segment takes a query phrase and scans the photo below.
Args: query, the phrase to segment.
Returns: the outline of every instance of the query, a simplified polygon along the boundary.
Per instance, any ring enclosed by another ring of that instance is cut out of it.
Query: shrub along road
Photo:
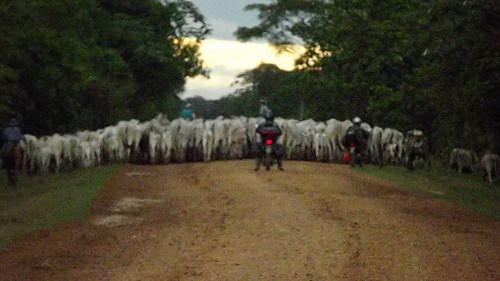
[[[252,160],[149,166],[125,165],[107,181],[103,190],[93,204],[88,221],[69,223],[38,232],[18,240],[0,253],[0,280],[500,280],[500,221],[463,210],[453,204],[399,190],[391,183],[355,172],[347,166],[306,162],[285,162],[285,172],[275,170],[254,172]]]

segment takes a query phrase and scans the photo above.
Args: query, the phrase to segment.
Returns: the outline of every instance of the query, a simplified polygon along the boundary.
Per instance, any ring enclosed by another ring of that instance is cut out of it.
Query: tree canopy
[[[275,0],[268,4],[250,4],[245,9],[258,12],[260,21],[256,26],[239,27],[235,33],[240,40],[265,39],[279,47],[295,44],[302,44],[307,50],[296,62],[296,70],[285,72],[274,65],[264,64],[240,74],[234,82],[242,86],[236,92],[218,101],[208,102],[199,97],[191,100],[203,117],[210,118],[219,115],[257,115],[259,98],[267,99],[276,115],[288,118],[325,120],[330,118],[345,119],[357,116],[374,125],[397,128],[403,131],[418,128],[429,134],[434,151],[443,151],[459,146],[479,150],[500,148],[500,8],[497,0],[440,1],[366,0]],[[26,132],[41,134],[100,128],[122,119],[146,119],[160,112],[176,118],[181,105],[177,94],[182,91],[187,77],[208,74],[200,58],[199,44],[210,32],[204,17],[191,2],[183,0],[48,0],[22,1],[0,0],[0,34],[3,38],[0,42],[0,119],[2,123],[13,116],[18,116]]]
[[[20,1],[2,0],[0,12],[0,48],[2,55],[0,59],[0,94],[2,98],[0,105],[0,120],[3,124],[9,117],[18,117],[26,131],[35,134],[61,133],[74,131],[78,129],[94,129],[103,127],[125,118],[145,119],[160,112],[176,114],[181,102],[176,94],[183,90],[186,76],[207,75],[200,58],[199,43],[210,31],[203,16],[190,1],[128,0],[62,0]]]
[[[329,118],[345,119],[358,115],[371,124],[408,130],[415,128],[423,129],[430,136],[435,149],[444,150],[459,146],[477,149],[500,149],[500,94],[499,90],[500,72],[500,7],[497,2],[488,0],[444,1],[363,0],[357,1],[307,0],[279,0],[269,4],[250,4],[245,9],[259,11],[260,24],[252,27],[240,27],[235,33],[240,40],[245,41],[255,38],[263,38],[278,46],[295,43],[303,45],[308,49],[296,63],[297,67],[293,72],[276,71],[270,91],[265,93],[276,101],[272,106],[277,106],[293,96],[296,109],[302,101],[304,107],[304,117],[325,120]],[[280,111],[276,114],[297,118],[296,112]],[[267,82],[263,79],[254,82],[260,87]]]

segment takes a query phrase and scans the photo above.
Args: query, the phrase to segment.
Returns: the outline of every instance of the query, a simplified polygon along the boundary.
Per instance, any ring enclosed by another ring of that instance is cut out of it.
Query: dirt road
[[[285,162],[285,171],[252,171],[253,160],[152,166],[126,165],[109,179],[100,197],[95,201],[88,221],[63,225],[22,239],[0,254],[0,280],[481,280],[500,280],[500,222],[464,211],[451,204],[403,192],[386,182],[358,174],[346,166],[305,162]]]

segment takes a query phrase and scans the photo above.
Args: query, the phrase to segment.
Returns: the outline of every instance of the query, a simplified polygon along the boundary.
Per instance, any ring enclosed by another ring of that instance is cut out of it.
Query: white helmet
[[[352,122],[355,124],[361,124],[361,122],[362,122],[360,118],[356,116],[356,117],[353,118]]]

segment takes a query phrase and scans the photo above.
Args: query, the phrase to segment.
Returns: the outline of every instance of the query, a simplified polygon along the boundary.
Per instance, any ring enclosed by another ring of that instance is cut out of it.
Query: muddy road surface
[[[284,173],[277,170],[254,172],[252,160],[237,161],[149,166],[125,165],[108,180],[102,192],[95,201],[86,221],[61,225],[51,229],[38,232],[18,240],[0,253],[0,280],[272,280],[500,280],[500,221],[465,211],[450,203],[404,192],[387,182],[357,173],[347,166],[306,162],[286,162]]]

